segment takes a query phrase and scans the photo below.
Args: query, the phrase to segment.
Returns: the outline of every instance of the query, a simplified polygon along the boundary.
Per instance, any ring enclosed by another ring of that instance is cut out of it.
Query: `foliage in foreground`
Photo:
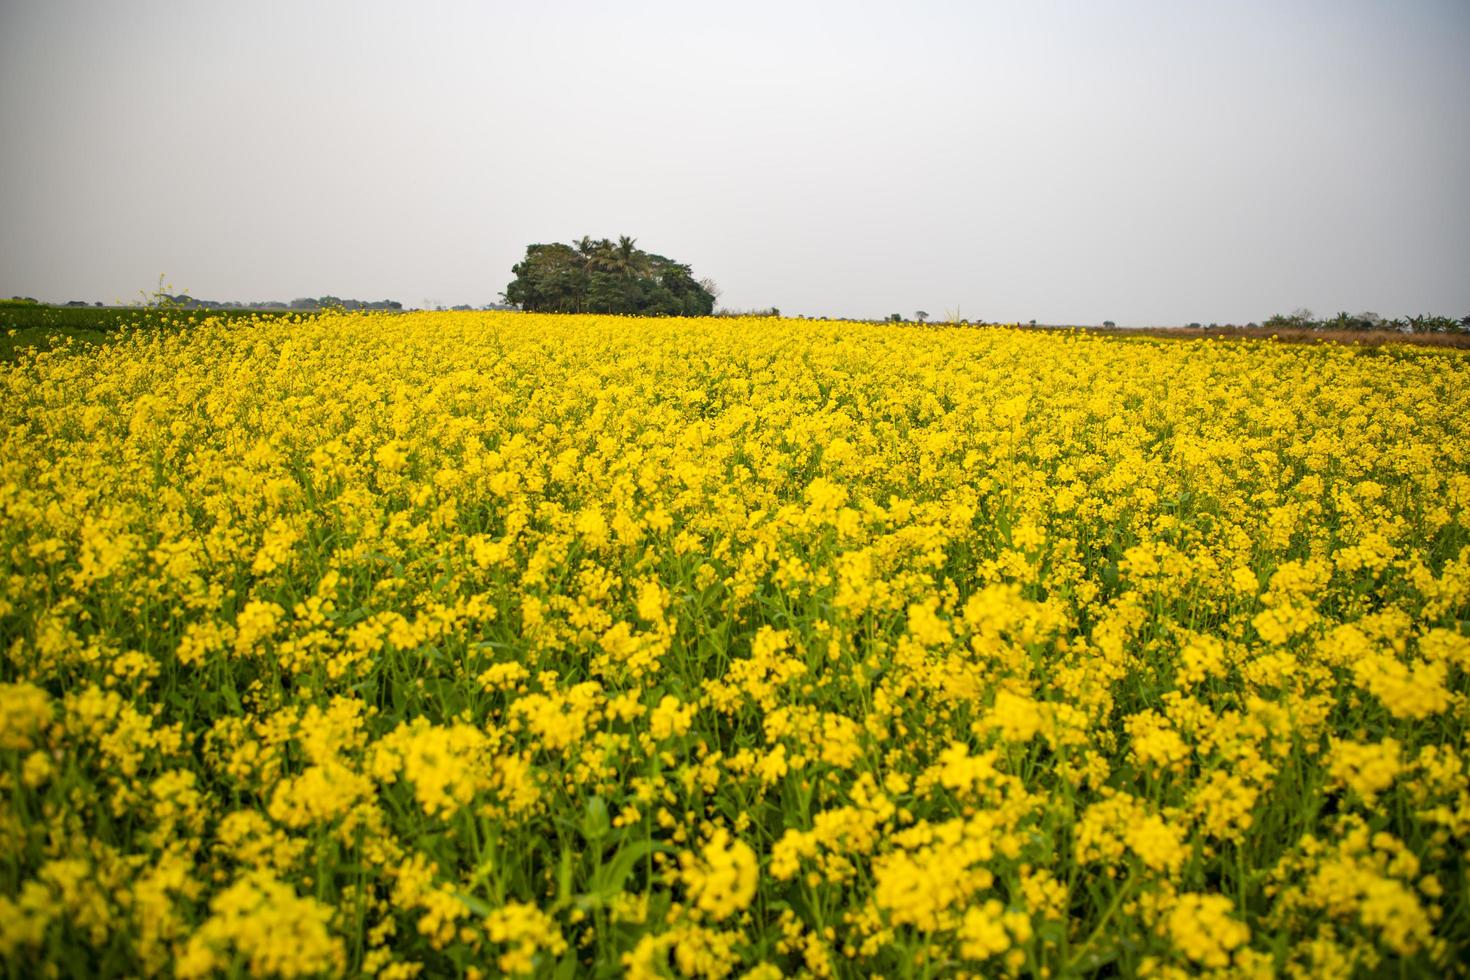
[[[92,345],[111,341],[131,330],[178,330],[191,327],[203,320],[204,314],[173,308],[61,306],[0,301],[0,362],[12,360],[28,348],[46,348],[65,344]],[[214,311],[211,316],[217,320],[246,323],[270,318],[291,316],[291,313],[253,310]]]
[[[489,314],[341,315],[139,334],[88,352],[35,354],[0,370],[7,419],[1,461],[0,956],[11,975],[245,974],[845,975],[1420,975],[1456,972],[1470,950],[1466,669],[1470,669],[1470,361],[1456,354],[1183,342],[763,320],[658,321]]]

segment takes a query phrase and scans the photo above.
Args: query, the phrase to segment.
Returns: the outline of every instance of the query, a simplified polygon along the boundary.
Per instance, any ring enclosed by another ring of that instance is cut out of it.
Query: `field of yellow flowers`
[[[1470,358],[1463,354],[752,319],[696,321],[453,313],[337,316],[138,331],[98,349],[34,352],[1,369],[0,500],[0,960],[9,976],[705,976],[1461,976],[1470,953]]]

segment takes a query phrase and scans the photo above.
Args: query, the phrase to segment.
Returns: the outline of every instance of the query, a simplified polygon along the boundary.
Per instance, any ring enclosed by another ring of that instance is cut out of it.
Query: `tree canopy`
[[[690,266],[638,249],[633,238],[622,235],[616,243],[607,239],[595,240],[585,236],[574,244],[529,244],[524,259],[512,267],[514,277],[503,294],[507,302],[527,311],[544,312],[694,316],[711,315],[716,297],[712,282],[694,280]]]

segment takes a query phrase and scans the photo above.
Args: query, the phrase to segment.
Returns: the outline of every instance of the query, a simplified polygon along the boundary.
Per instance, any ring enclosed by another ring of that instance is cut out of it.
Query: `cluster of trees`
[[[340,308],[350,310],[402,310],[402,303],[391,300],[369,301],[341,298],[329,295],[316,298],[307,297],[294,299],[288,303],[277,301],[238,302],[234,301],[218,301],[198,299],[185,295],[170,295],[162,294],[162,304],[184,309],[266,309],[315,310]]]
[[[1409,333],[1453,334],[1470,332],[1470,315],[1459,318],[1428,314],[1388,319],[1371,312],[1352,314],[1341,312],[1330,318],[1316,318],[1310,309],[1300,308],[1288,314],[1277,314],[1266,319],[1263,326],[1273,329],[1350,331],[1393,331]]]
[[[778,307],[772,307],[753,309],[733,309],[725,308],[712,314],[717,317],[728,318],[753,317],[767,317],[778,318],[782,315]]]
[[[538,312],[631,314],[636,315],[710,316],[719,291],[709,279],[695,281],[689,265],[636,248],[635,239],[622,235],[616,243],[607,239],[595,240],[585,236],[574,244],[557,243],[528,245],[524,259],[512,267],[514,277],[503,294],[507,302],[523,310]]]
[[[343,299],[330,295],[317,298],[298,298],[287,303],[280,301],[217,301],[192,297],[186,294],[173,294],[157,291],[144,294],[143,305],[192,310],[312,310],[340,308],[350,310],[403,310],[402,303],[393,300],[365,301],[353,299]],[[62,304],[68,307],[105,307],[102,301],[91,302],[72,300]],[[41,305],[33,297],[12,297],[11,303]]]
[[[182,309],[219,310],[287,310],[309,311],[340,308],[350,310],[403,310],[402,303],[391,300],[369,301],[341,298],[329,295],[316,298],[307,297],[294,299],[288,303],[276,300],[243,302],[237,301],[217,301],[192,297],[186,294],[149,293],[150,304]]]
[[[299,310],[309,310],[331,308],[340,308],[350,310],[402,310],[402,303],[393,300],[365,301],[353,299],[343,299],[328,295],[317,298],[299,298],[290,302],[289,308]]]

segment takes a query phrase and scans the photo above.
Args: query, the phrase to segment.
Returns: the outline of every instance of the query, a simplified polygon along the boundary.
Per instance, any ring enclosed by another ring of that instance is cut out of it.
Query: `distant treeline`
[[[1352,314],[1341,312],[1330,318],[1316,318],[1310,309],[1300,308],[1291,313],[1274,315],[1264,320],[1263,327],[1284,330],[1343,331],[1361,332],[1382,331],[1421,334],[1470,334],[1470,314],[1460,318],[1428,314],[1388,319],[1371,312]]]
[[[186,294],[172,294],[156,292],[148,295],[145,305],[180,309],[203,310],[287,310],[306,311],[328,309],[365,310],[403,310],[402,303],[392,300],[367,301],[329,296],[300,298],[285,302],[277,300],[263,301],[219,301],[195,298]],[[105,304],[100,301],[90,302],[79,300],[72,300],[65,303],[56,305],[70,308],[120,306],[124,304]],[[33,298],[14,296],[6,305],[43,305]]]
[[[337,309],[356,310],[403,310],[401,302],[390,300],[367,301],[355,299],[345,299],[329,295],[313,298],[309,297],[293,299],[288,303],[277,301],[238,302],[205,300],[183,295],[172,296],[165,294],[160,297],[164,304],[186,309],[276,309],[305,310]]]

